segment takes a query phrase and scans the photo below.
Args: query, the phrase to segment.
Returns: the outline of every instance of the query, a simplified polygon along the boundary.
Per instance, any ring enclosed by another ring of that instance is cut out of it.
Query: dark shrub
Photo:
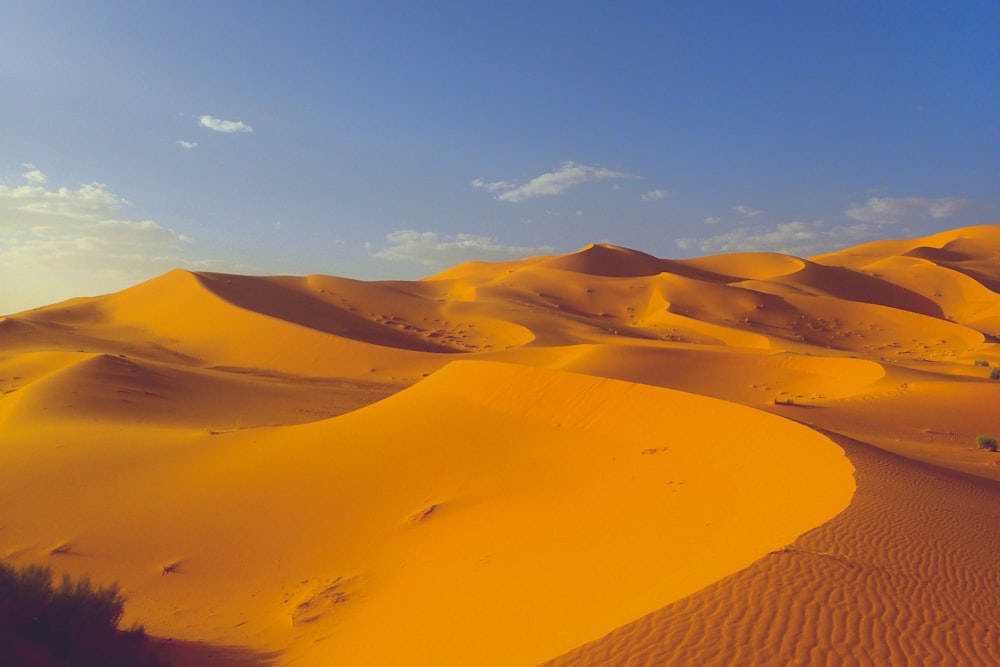
[[[51,569],[36,565],[29,565],[19,570],[6,563],[0,562],[0,656],[4,664],[29,665],[36,667],[150,667],[161,665],[155,658],[141,628],[124,632],[117,629],[124,612],[124,599],[116,584],[105,587],[94,587],[86,576],[75,582],[66,575],[58,587],[53,586]]]

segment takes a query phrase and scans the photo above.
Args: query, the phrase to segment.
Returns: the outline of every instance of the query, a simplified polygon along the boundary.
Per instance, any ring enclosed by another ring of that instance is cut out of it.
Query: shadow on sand
[[[275,667],[281,654],[277,652],[266,653],[244,647],[219,645],[202,642],[188,641],[150,637],[150,641],[159,647],[157,655],[160,660],[173,667]]]

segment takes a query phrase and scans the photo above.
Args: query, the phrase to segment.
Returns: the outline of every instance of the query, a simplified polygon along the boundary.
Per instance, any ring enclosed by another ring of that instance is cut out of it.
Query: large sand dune
[[[1000,550],[1000,455],[976,449],[977,434],[999,434],[1000,383],[988,378],[1000,355],[1000,227],[975,227],[919,239],[878,242],[811,259],[761,252],[672,261],[604,244],[568,255],[462,265],[417,282],[364,282],[326,276],[256,277],[176,271],[112,295],[70,301],[0,318],[0,557],[123,584],[130,621],[142,622],[176,665],[578,665],[997,664],[1000,660],[1000,588],[994,563]]]

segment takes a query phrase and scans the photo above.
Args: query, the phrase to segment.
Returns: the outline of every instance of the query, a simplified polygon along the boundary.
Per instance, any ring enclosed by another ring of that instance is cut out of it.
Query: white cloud
[[[476,178],[471,183],[473,187],[485,189],[491,193],[499,192],[511,189],[515,187],[513,184],[503,181],[486,182],[483,178]]]
[[[178,140],[174,142],[181,147],[189,150],[194,148],[198,146],[198,142],[183,140]]]
[[[38,184],[43,184],[47,182],[48,178],[44,173],[39,170],[32,164],[28,163],[22,165],[30,170],[22,175],[29,183]]]
[[[565,161],[555,171],[543,174],[534,178],[524,185],[517,186],[505,181],[488,182],[481,178],[471,181],[474,187],[483,188],[496,195],[494,199],[511,202],[518,202],[542,196],[553,196],[561,194],[568,189],[584,183],[612,179],[635,178],[630,174],[615,171],[602,167],[581,164],[571,161]]]
[[[675,193],[666,190],[658,189],[643,193],[640,197],[642,201],[657,201],[674,196]]]
[[[200,125],[217,132],[228,133],[244,132],[248,133],[253,131],[253,127],[240,121],[223,120],[215,118],[209,115],[202,115],[200,118]]]
[[[749,217],[754,217],[759,215],[763,213],[763,211],[755,209],[746,205],[740,204],[733,207],[733,209],[742,215]]]
[[[709,237],[680,239],[675,244],[682,250],[701,255],[736,252],[777,252],[806,257],[835,250],[873,239],[875,228],[869,225],[839,226],[830,227],[823,221],[804,222],[797,221],[777,225],[771,228],[761,228],[751,229],[740,227],[724,233]]]
[[[499,261],[517,259],[534,255],[551,253],[553,249],[547,246],[531,247],[518,247],[499,244],[489,237],[467,234],[458,234],[453,237],[444,237],[434,232],[420,232],[412,230],[399,230],[386,235],[387,246],[371,255],[384,260],[413,262],[428,266],[447,267],[469,261]]]
[[[556,218],[560,217],[571,216],[580,217],[584,215],[584,211],[580,208],[575,210],[546,210],[545,213],[547,216]],[[526,224],[534,221],[529,219],[524,221]]]
[[[705,224],[713,225],[717,224],[721,222],[721,218],[717,217],[706,217],[701,221]]]
[[[0,299],[0,313],[13,311],[31,305],[41,305],[73,296],[119,289],[183,264],[183,248],[191,239],[150,220],[130,220],[120,214],[129,206],[128,201],[107,190],[103,184],[93,183],[71,188],[46,189],[35,176],[26,175],[27,185],[8,186],[0,184],[0,282],[25,286],[17,294]],[[48,286],[44,295],[39,285]]]
[[[844,213],[847,217],[864,222],[880,224],[893,224],[930,218],[937,219],[954,217],[966,211],[971,204],[970,200],[952,197],[940,198],[905,197],[901,198],[879,197],[870,197],[864,205],[854,205]]]
[[[71,218],[92,218],[110,214],[129,204],[127,201],[117,197],[105,189],[105,185],[100,183],[83,184],[76,190],[62,187],[55,191],[46,189],[40,185],[24,185],[16,187],[0,186],[0,211],[9,207],[19,211]],[[4,220],[0,220],[0,229],[4,226]]]

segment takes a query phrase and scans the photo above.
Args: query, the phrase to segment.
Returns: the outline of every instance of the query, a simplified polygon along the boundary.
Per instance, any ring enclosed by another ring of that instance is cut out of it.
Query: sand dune
[[[576,665],[651,667],[655,665],[913,665],[986,666],[1000,664],[1000,614],[996,606],[995,555],[1000,543],[994,523],[1000,518],[1000,494],[995,484],[957,476],[883,453],[856,442],[838,438],[856,467],[858,489],[848,510],[821,527],[807,533],[787,548],[776,550],[748,568],[576,650],[544,664],[548,667]]]
[[[300,664],[533,664],[685,595],[749,563],[844,509],[854,489],[850,465],[832,442],[802,426],[733,404],[665,389],[515,365],[459,361],[405,392],[349,415],[308,425],[217,434],[177,433],[178,446],[75,442],[70,453],[36,457],[21,451],[17,478],[47,477],[47,485],[16,489],[25,510],[6,512],[5,536],[19,549],[40,557],[60,548],[74,556],[67,567],[120,578],[133,596],[132,610],[154,634],[283,649]],[[64,507],[41,496],[73,474],[74,507]],[[380,642],[386,624],[395,628],[396,642]],[[14,441],[30,427],[8,427]],[[67,439],[67,432],[51,429],[50,439]],[[153,467],[144,450],[160,449]],[[727,428],[708,428],[724,415]]]
[[[998,593],[992,582],[1000,455],[978,450],[976,435],[1000,432],[995,416],[1000,384],[989,376],[1000,360],[1000,226],[953,230],[925,238],[879,242],[807,259],[762,252],[673,261],[610,245],[594,245],[568,255],[461,265],[417,282],[365,282],[327,276],[257,277],[175,271],[113,295],[75,300],[0,318],[0,556],[123,584],[130,620],[142,621],[177,665],[573,665],[997,664]]]

